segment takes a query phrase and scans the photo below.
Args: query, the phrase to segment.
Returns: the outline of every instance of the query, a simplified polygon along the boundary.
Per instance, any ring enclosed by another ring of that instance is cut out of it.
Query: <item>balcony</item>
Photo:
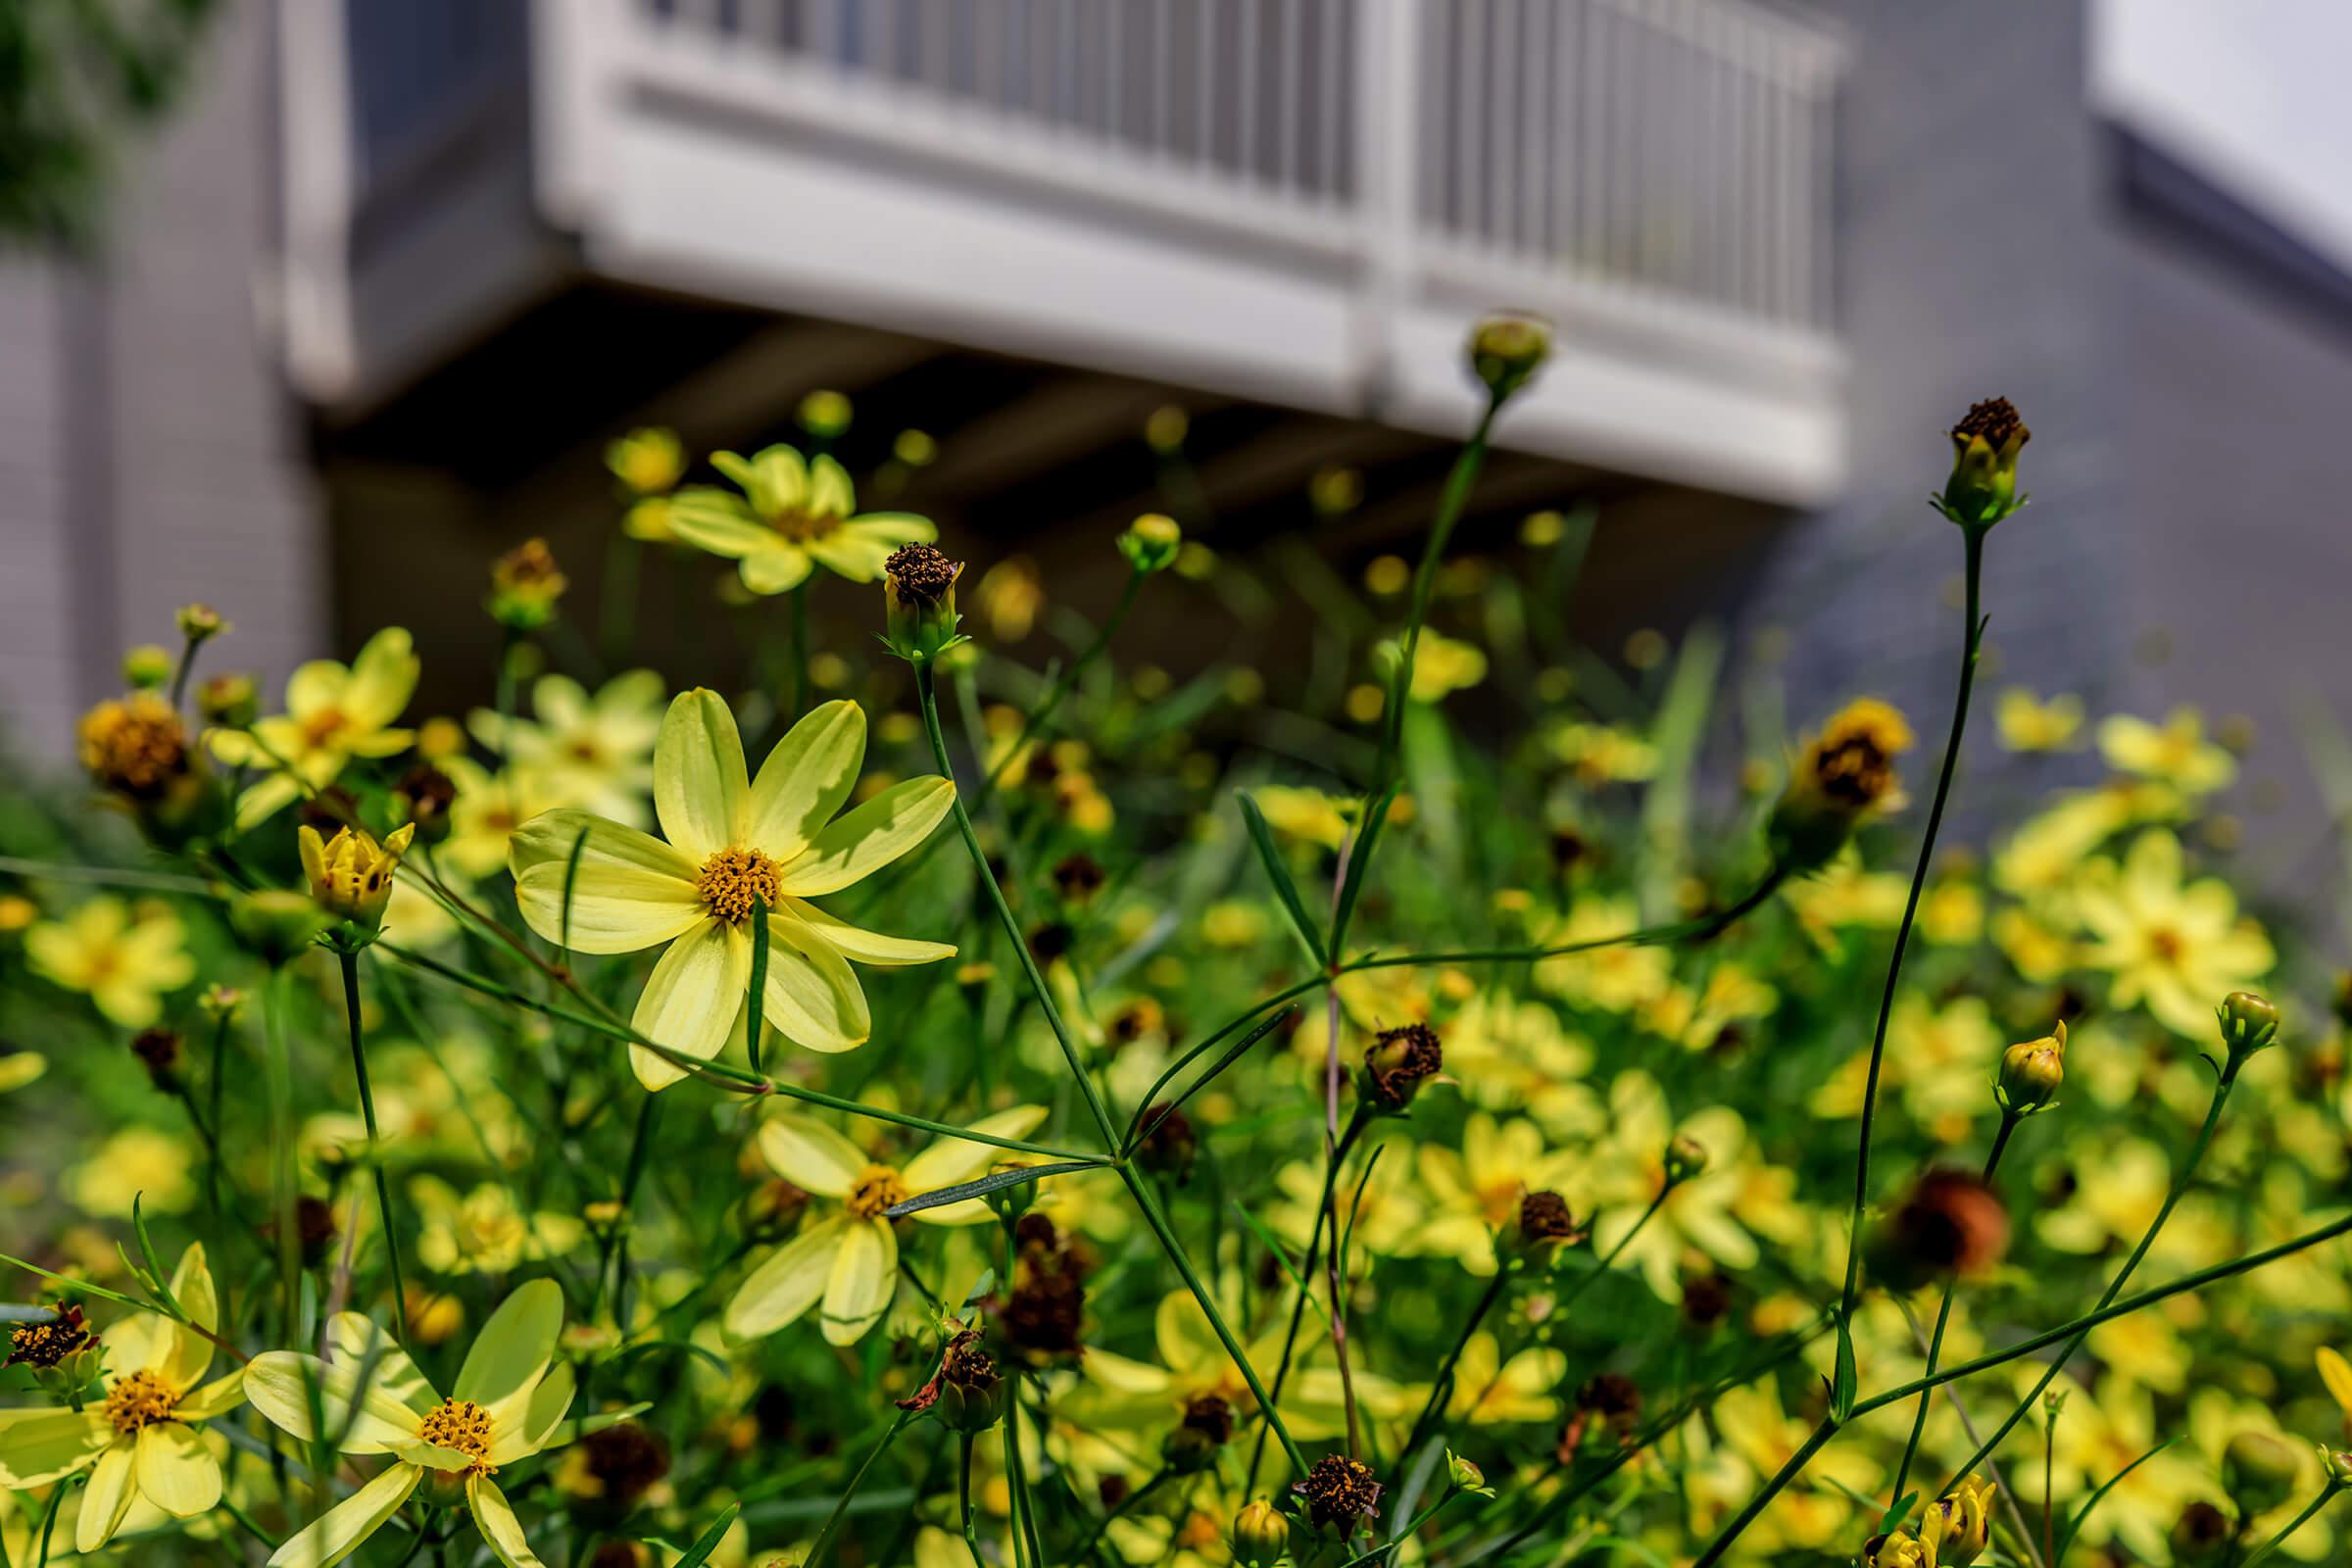
[[[1542,311],[1559,323],[1562,354],[1506,432],[1518,449],[1785,505],[1821,503],[1844,477],[1843,358],[1832,328],[1830,172],[1838,39],[1743,0],[547,0],[525,7],[467,0],[284,0],[285,58],[345,61],[342,74],[288,71],[287,352],[298,385],[329,415],[376,406],[522,304],[584,277],[1432,432],[1459,432],[1474,412],[1457,343],[1478,309],[1500,302]]]

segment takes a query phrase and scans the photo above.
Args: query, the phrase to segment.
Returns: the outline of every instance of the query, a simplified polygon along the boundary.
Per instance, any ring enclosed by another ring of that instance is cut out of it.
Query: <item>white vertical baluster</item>
[[[1519,76],[1514,65],[1523,40],[1520,35],[1525,0],[1493,0],[1493,35],[1488,67],[1484,74],[1489,112],[1489,140],[1486,152],[1487,231],[1490,242],[1499,251],[1515,248],[1516,216],[1513,210],[1516,124],[1515,90]]]
[[[1480,131],[1478,109],[1482,96],[1485,58],[1485,26],[1488,0],[1461,0],[1446,11],[1455,18],[1458,54],[1453,89],[1455,136],[1453,179],[1447,207],[1455,227],[1466,234],[1479,234],[1480,172],[1478,163]]]
[[[1155,156],[1165,157],[1170,151],[1170,106],[1171,84],[1174,74],[1171,0],[1152,0],[1152,38],[1148,70],[1151,86],[1152,116],[1150,150]]]
[[[1547,224],[1544,207],[1546,187],[1547,127],[1552,101],[1547,73],[1549,51],[1544,41],[1558,26],[1559,0],[1528,0],[1517,62],[1522,111],[1516,157],[1519,174],[1517,245],[1525,260],[1541,261],[1547,244]]]
[[[1274,100],[1280,117],[1276,183],[1287,192],[1298,189],[1300,132],[1305,107],[1301,49],[1302,0],[1278,0],[1279,59]]]
[[[1340,195],[1343,81],[1342,63],[1351,45],[1348,24],[1348,0],[1320,0],[1320,20],[1317,31],[1321,59],[1320,122],[1318,137],[1318,194],[1326,201],[1336,203]],[[1359,75],[1357,86],[1359,94],[1366,89]]]
[[[1196,143],[1198,162],[1204,171],[1214,165],[1213,118],[1215,105],[1215,48],[1216,17],[1223,0],[1200,0],[1199,66]]]
[[[1244,179],[1255,179],[1259,172],[1257,162],[1257,137],[1259,114],[1261,42],[1260,0],[1238,0],[1237,42],[1235,80],[1239,99],[1238,129],[1238,169]]]

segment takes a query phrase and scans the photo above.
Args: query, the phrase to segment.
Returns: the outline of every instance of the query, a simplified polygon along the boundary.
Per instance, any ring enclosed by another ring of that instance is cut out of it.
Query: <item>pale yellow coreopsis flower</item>
[[[238,828],[248,829],[308,793],[327,787],[352,759],[390,757],[410,747],[414,732],[392,725],[412,697],[421,668],[408,630],[390,626],[374,634],[349,666],[330,660],[309,662],[295,669],[286,686],[286,712],[257,720],[249,730],[214,730],[207,737],[215,755],[222,761],[265,773],[239,799],[235,812]]]
[[[749,459],[727,451],[712,455],[711,465],[741,487],[741,495],[716,487],[693,486],[670,497],[665,517],[674,536],[717,556],[738,560],[743,584],[756,594],[777,594],[799,586],[818,564],[855,582],[872,582],[880,576],[884,560],[901,544],[934,541],[937,530],[929,520],[904,512],[855,515],[855,490],[848,472],[828,455],[807,461],[795,448],[780,444],[767,447]]]
[[[634,669],[612,677],[592,694],[568,676],[548,673],[532,685],[530,720],[478,708],[468,715],[467,726],[476,739],[504,760],[509,769],[532,775],[537,792],[551,796],[550,804],[577,806],[630,826],[645,826],[653,756],[664,706],[662,681],[652,669]],[[460,779],[459,808],[465,804],[466,786]]]
[[[101,1340],[109,1368],[105,1397],[77,1409],[45,1407],[0,1410],[0,1490],[19,1491],[43,1486],[87,1469],[90,1473],[74,1532],[78,1552],[96,1551],[116,1534],[138,1498],[176,1518],[195,1518],[217,1506],[222,1492],[221,1466],[198,1434],[197,1424],[231,1410],[247,1396],[241,1372],[204,1383],[214,1356],[214,1342],[191,1323],[215,1330],[219,1315],[217,1295],[201,1244],[184,1252],[169,1286],[189,1324],[157,1315],[108,1326]]]
[[[975,1179],[1007,1152],[992,1146],[943,1135],[901,1167],[880,1163],[836,1130],[806,1115],[774,1114],[759,1129],[760,1152],[778,1174],[814,1197],[839,1200],[841,1213],[807,1222],[802,1232],[754,1270],[725,1308],[724,1327],[731,1339],[746,1340],[770,1334],[797,1320],[821,1300],[822,1337],[832,1345],[852,1345],[880,1321],[890,1303],[898,1282],[898,1245],[894,1224],[882,1211],[907,1199]],[[973,1131],[1001,1138],[1021,1138],[1046,1118],[1046,1106],[1025,1105],[993,1114],[972,1125]],[[968,1199],[916,1210],[909,1217],[926,1224],[956,1226],[986,1222],[994,1213],[982,1199]]]
[[[102,895],[85,902],[63,918],[34,924],[25,934],[24,951],[34,971],[63,988],[86,993],[102,1015],[124,1028],[139,1029],[152,1025],[162,1016],[162,997],[195,979],[196,963],[184,946],[185,929],[178,916],[160,904],[141,904],[136,909],[120,899]]]
[[[2076,896],[2077,910],[2092,940],[2081,960],[2113,975],[2111,1003],[2119,1007],[2141,1004],[2163,1024],[2183,1036],[2201,1041],[2212,1035],[2212,1006],[2226,993],[2258,985],[2277,961],[2274,947],[2258,923],[2240,914],[2233,890],[2218,876],[2184,882],[2182,846],[2172,833],[2155,828],[2139,835],[2120,863],[2098,860],[2085,864]]]
[[[483,1327],[462,1366],[451,1397],[441,1397],[407,1354],[361,1313],[341,1312],[329,1324],[336,1358],[330,1363],[300,1352],[270,1351],[256,1357],[246,1373],[247,1396],[272,1423],[302,1444],[316,1441],[313,1410],[339,1450],[352,1455],[391,1455],[396,1461],[276,1548],[269,1568],[326,1568],[351,1553],[387,1522],[429,1476],[457,1490],[499,1560],[513,1568],[534,1568],[538,1561],[493,1473],[556,1446],[575,1392],[571,1365],[554,1360],[563,1318],[563,1294],[552,1281],[534,1280],[511,1294]]]
[[[953,781],[933,775],[902,781],[836,818],[853,792],[864,751],[866,720],[858,705],[842,700],[817,707],[781,740],[750,780],[734,716],[716,693],[699,688],[676,697],[662,721],[654,761],[654,804],[664,840],[580,809],[542,813],[514,835],[509,859],[522,915],[539,935],[586,954],[617,954],[667,944],[633,1012],[632,1028],[677,1054],[703,1060],[715,1056],[732,1033],[751,979],[753,911],[766,906],[769,948],[762,1017],[791,1042],[825,1053],[851,1050],[867,1039],[871,1015],[851,962],[903,966],[951,956],[953,946],[868,932],[836,919],[807,901],[855,884],[921,844],[954,804]],[[686,1074],[674,1062],[641,1046],[632,1048],[633,1068],[648,1089],[662,1089]]]

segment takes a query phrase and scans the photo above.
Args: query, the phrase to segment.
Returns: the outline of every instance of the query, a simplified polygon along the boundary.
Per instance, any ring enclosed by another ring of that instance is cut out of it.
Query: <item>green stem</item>
[[[1369,1120],[1365,1107],[1359,1103],[1336,1144],[1328,1146],[1322,1188],[1316,1206],[1309,1244],[1298,1270],[1298,1291],[1278,1361],[1273,1388],[1274,1401],[1279,1401],[1286,1386],[1305,1311],[1312,1293],[1308,1283],[1314,1276],[1340,1168]],[[1270,1425],[1259,1430],[1244,1491],[1246,1495],[1254,1494],[1257,1474]],[[1275,1402],[1261,1399],[1261,1409],[1271,1413]]]
[[[1936,1372],[1959,1282],[1956,1272],[1944,1285],[1937,1314],[1926,1352],[1924,1370],[1928,1375]],[[1904,1494],[1904,1487],[1922,1439],[1932,1396],[1923,1394],[1889,1497],[1898,1503]],[[1983,1168],[1982,1180],[1989,1186],[2010,1139],[2022,1116],[2014,1110],[2006,1110]]]
[[[369,1159],[388,1262],[393,1301],[393,1331],[396,1342],[406,1347],[408,1304],[381,1141],[364,1047],[358,954],[355,949],[335,949],[342,980],[353,1061],[365,1126],[368,1140]]]
[[[296,1204],[297,1196],[291,1103],[291,1071],[285,1008],[289,1005],[290,965],[281,963],[270,970],[264,988],[265,1050],[265,1093],[270,1114],[272,1208],[282,1295],[282,1343],[298,1342],[301,1271]]]
[[[1891,952],[1874,1032],[1857,1142],[1854,1193],[1850,1211],[1848,1254],[1838,1315],[1840,1369],[1851,1366],[1851,1320],[1860,1291],[1861,1230],[1869,1194],[1870,1155],[1877,1099],[1890,1015],[1908,944],[1952,786],[1968,713],[1983,633],[1980,607],[1984,531],[1965,527],[1965,617],[1963,651],[1948,739],[1902,916]]]
[[[2278,1548],[2285,1541],[2330,1502],[2343,1488],[2343,1484],[2331,1479],[2305,1508],[2264,1544],[2245,1558],[2238,1568],[2249,1568]]]
[[[602,1250],[596,1287],[597,1298],[591,1309],[602,1302],[608,1264],[611,1268],[614,1325],[625,1335],[627,1329],[630,1208],[646,1168],[659,1122],[660,1095],[648,1091],[643,1097],[617,1200],[618,1211]]]
[[[974,1435],[968,1432],[960,1435],[960,1457],[958,1483],[958,1503],[962,1536],[975,1568],[984,1568],[979,1548],[976,1520],[971,1497],[970,1481]]]
[[[808,1568],[820,1568],[838,1534],[852,1502],[874,1465],[892,1446],[905,1428],[914,1417],[915,1411],[902,1411],[855,1473],[825,1523],[808,1557]]]
[[[1403,1446],[1397,1451],[1400,1462],[1409,1458],[1421,1444],[1439,1413],[1449,1403],[1453,1376],[1461,1356],[1482,1322],[1503,1293],[1515,1269],[1515,1264],[1498,1259],[1494,1275],[1480,1297],[1442,1362],[1427,1398]]]
[[[2106,1308],[2115,1299],[2148,1252],[2189,1185],[2209,1149],[2243,1058],[2232,1054],[2223,1065],[2204,1120],[2179,1176],[2173,1181],[2157,1215],[2101,1296],[2095,1308]],[[1973,1471],[2030,1410],[2079,1348],[2091,1326],[2087,1325],[2058,1352],[2024,1398],[1955,1473],[1963,1476]]]
[[[1509,394],[1491,395],[1479,421],[1452,466],[1439,503],[1416,573],[1398,668],[1384,718],[1384,730],[1372,790],[1366,797],[1367,802],[1390,782],[1400,741],[1403,713],[1409,695],[1418,643],[1426,620],[1435,579],[1452,531],[1457,525],[1484,464],[1494,425]]]
[[[1085,1064],[991,866],[959,793],[952,802],[953,814],[978,877],[1022,966],[1037,1003],[1052,1029],[1072,1077],[1080,1089],[1105,1147],[1115,1153],[1119,1147],[1118,1133],[1107,1108]],[[953,784],[956,775],[939,717],[931,663],[923,662],[916,663],[917,688],[923,720],[941,775]]]

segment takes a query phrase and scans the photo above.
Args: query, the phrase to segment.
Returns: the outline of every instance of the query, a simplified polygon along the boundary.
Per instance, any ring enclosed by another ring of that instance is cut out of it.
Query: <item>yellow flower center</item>
[[[713,854],[703,866],[697,886],[698,895],[715,917],[730,924],[741,924],[750,918],[757,903],[772,908],[778,904],[780,891],[779,872],[774,862],[756,850],[730,848]]]
[[[874,1217],[887,1208],[912,1196],[896,1168],[878,1164],[869,1164],[851,1186],[847,1198],[847,1206],[852,1214],[860,1218]]]
[[[2179,965],[2186,946],[2178,933],[2168,928],[2158,928],[2149,932],[2147,942],[2157,959],[2168,965]]]
[[[125,1375],[111,1385],[103,1412],[119,1434],[134,1435],[150,1423],[171,1420],[179,1396],[154,1373],[142,1370]]]
[[[486,1409],[473,1401],[454,1398],[445,1400],[422,1418],[416,1435],[421,1442],[467,1454],[473,1460],[466,1473],[487,1475],[496,1470],[487,1459],[492,1434],[491,1419]]]
[[[331,708],[321,710],[302,722],[302,733],[305,741],[314,748],[325,745],[350,723],[347,717],[339,709]]]

